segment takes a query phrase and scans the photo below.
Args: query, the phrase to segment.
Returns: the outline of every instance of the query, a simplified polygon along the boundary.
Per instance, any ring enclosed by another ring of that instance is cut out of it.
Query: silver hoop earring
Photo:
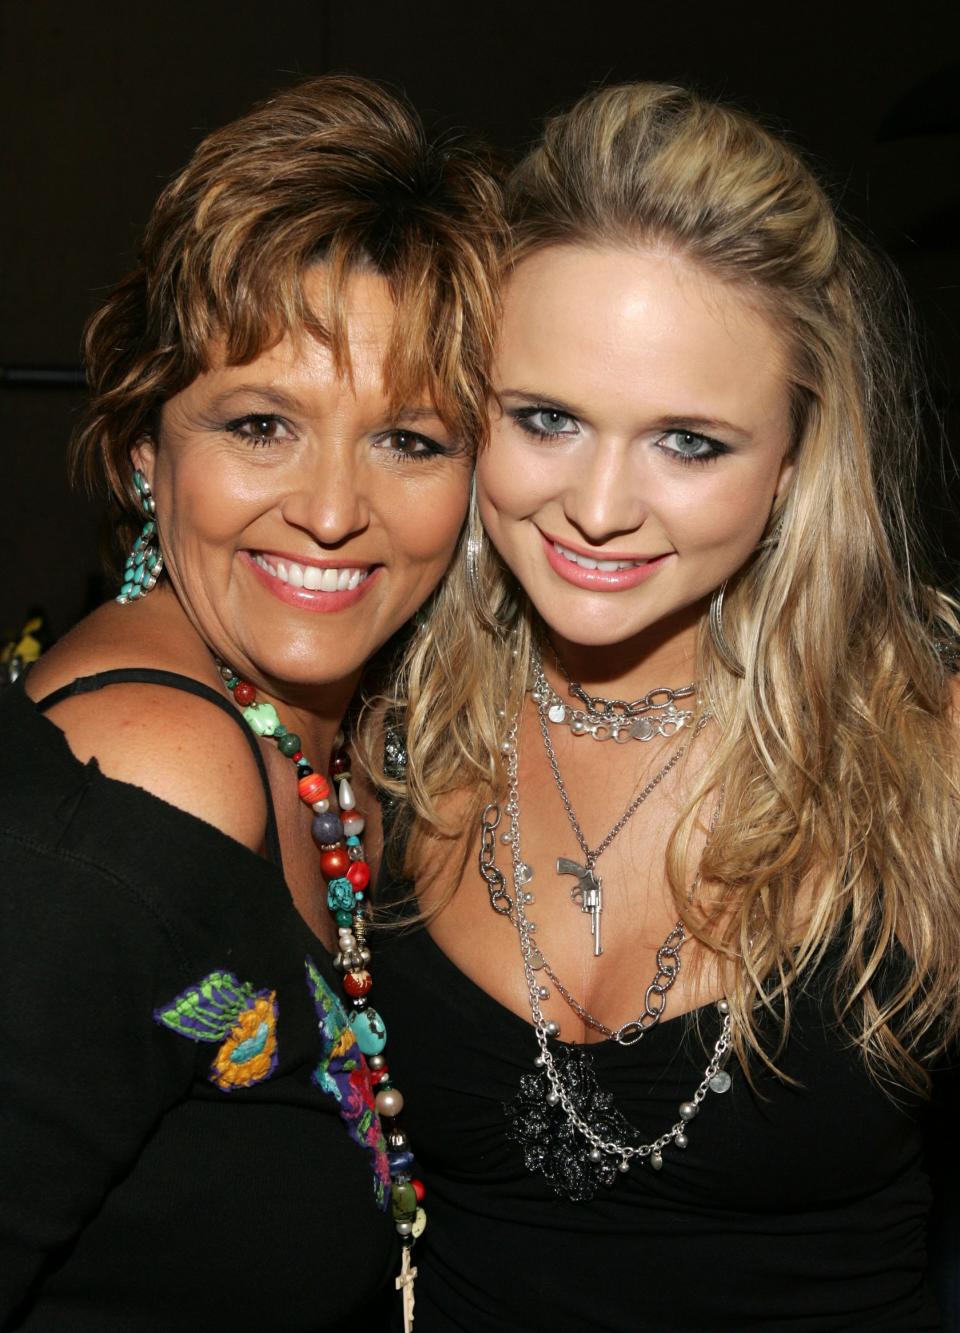
[[[745,669],[727,642],[723,632],[722,614],[724,597],[728,580],[724,580],[722,584],[714,591],[710,604],[708,622],[711,639],[718,656],[730,672],[740,678],[745,677]]]

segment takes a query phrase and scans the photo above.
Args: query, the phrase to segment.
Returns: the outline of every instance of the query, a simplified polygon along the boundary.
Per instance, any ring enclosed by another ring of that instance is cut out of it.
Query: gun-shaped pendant
[[[579,903],[582,912],[591,914],[591,933],[594,943],[594,957],[600,956],[603,952],[601,940],[602,880],[591,867],[579,864],[569,858],[561,857],[556,860],[556,872],[561,875],[573,875],[577,881],[570,894],[572,900]]]

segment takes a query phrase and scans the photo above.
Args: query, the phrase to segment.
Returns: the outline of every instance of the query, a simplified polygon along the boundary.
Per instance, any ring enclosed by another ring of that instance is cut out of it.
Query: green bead
[[[254,703],[245,709],[243,715],[248,724],[257,735],[272,737],[280,720],[275,708],[270,703]]]
[[[350,927],[353,923],[353,914],[347,911],[336,911],[335,916],[337,926]]]
[[[299,736],[291,732],[287,732],[278,740],[278,748],[282,754],[287,757],[291,757],[301,749],[301,741]]]
[[[411,1220],[415,1217],[417,1208],[417,1200],[416,1193],[412,1185],[408,1183],[393,1183],[391,1187],[391,1210],[394,1219],[399,1221]]]

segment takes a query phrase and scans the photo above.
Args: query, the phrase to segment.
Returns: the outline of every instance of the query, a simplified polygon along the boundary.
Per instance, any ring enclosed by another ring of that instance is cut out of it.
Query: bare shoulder
[[[94,758],[105,776],[142,788],[170,804],[209,823],[255,851],[262,845],[266,820],[266,802],[257,768],[241,726],[207,699],[159,684],[123,684],[68,697],[49,709],[47,717],[63,732],[72,751],[82,763]],[[32,697],[39,699],[77,678],[123,667],[149,666],[203,679],[209,659],[183,652],[184,662],[169,653],[150,654],[139,636],[126,649],[98,650],[103,626],[85,625],[34,666],[27,684]]]

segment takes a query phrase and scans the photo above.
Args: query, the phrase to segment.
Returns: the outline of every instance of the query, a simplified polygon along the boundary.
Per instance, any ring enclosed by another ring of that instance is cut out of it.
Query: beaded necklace
[[[254,734],[270,739],[295,766],[300,800],[312,811],[311,833],[319,851],[321,871],[327,886],[327,905],[338,930],[338,951],[333,960],[350,1007],[348,1021],[368,1069],[376,1110],[384,1124],[391,1180],[391,1212],[402,1246],[402,1269],[395,1286],[402,1292],[405,1333],[413,1331],[413,1286],[417,1271],[411,1264],[412,1244],[425,1230],[424,1185],[413,1175],[414,1157],[398,1118],[404,1106],[403,1094],[393,1084],[385,1055],[386,1029],[380,1016],[368,1003],[373,981],[369,968],[371,953],[367,941],[368,886],[372,877],[361,839],[366,819],[356,806],[349,755],[342,730],[335,737],[329,778],[337,787],[338,812],[330,807],[331,784],[303,755],[300,736],[284,727],[272,703],[258,701],[256,688],[219,659],[215,659],[222,679]]]

